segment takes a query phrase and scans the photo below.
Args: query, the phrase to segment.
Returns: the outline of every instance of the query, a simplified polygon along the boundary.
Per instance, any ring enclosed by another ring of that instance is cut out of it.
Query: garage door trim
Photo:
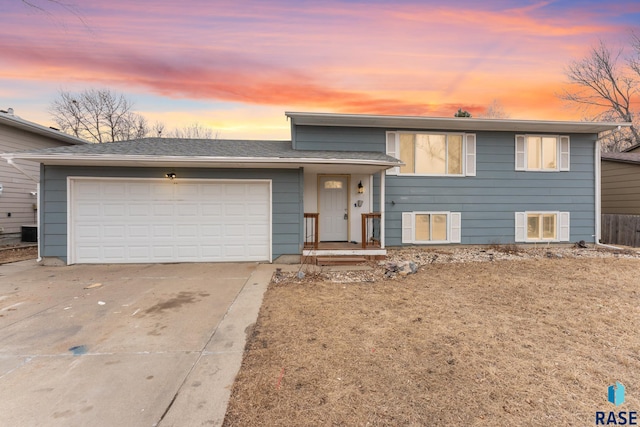
[[[168,178],[149,178],[127,177],[106,177],[84,176],[67,176],[67,265],[76,264],[73,245],[74,241],[73,213],[74,193],[74,183],[80,181],[116,181],[139,182],[153,182],[166,183]],[[273,249],[273,214],[273,191],[271,179],[237,179],[215,178],[181,178],[177,177],[176,182],[223,184],[225,183],[260,184],[267,184],[268,188],[268,261],[272,263]]]

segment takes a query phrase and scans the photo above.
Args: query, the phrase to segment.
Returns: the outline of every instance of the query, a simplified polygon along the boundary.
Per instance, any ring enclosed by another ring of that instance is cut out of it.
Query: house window
[[[569,212],[516,212],[516,241],[525,242],[558,241],[569,241]]]
[[[388,170],[386,174],[397,175],[450,176],[475,176],[475,134],[436,133],[392,132],[387,132],[387,154],[401,160],[405,165]]]
[[[454,212],[402,212],[402,243],[426,244],[441,243],[459,243],[461,238],[461,214]]]
[[[531,171],[569,171],[569,136],[524,135],[516,135],[516,170]]]
[[[324,188],[327,189],[342,189],[343,183],[342,181],[336,180],[329,180],[324,182]]]

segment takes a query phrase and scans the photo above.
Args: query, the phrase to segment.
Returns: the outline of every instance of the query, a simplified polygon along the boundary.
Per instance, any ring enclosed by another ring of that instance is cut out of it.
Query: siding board
[[[387,176],[386,203],[387,246],[401,245],[401,213],[407,211],[453,211],[462,213],[462,244],[515,243],[515,211],[569,211],[572,219],[570,233],[571,240],[594,241],[595,225],[594,135],[571,135],[571,170],[567,172],[527,172],[515,171],[515,134],[504,132],[477,132],[476,136],[477,166],[477,176],[460,178]]]
[[[640,215],[640,165],[634,164],[602,160],[601,177],[602,214]]]
[[[301,227],[303,215],[299,181],[303,176],[298,169],[279,170],[275,169],[236,169],[172,168],[179,178],[210,179],[272,179],[272,226],[273,234],[272,247],[274,259],[283,254],[300,254],[302,242]],[[66,241],[67,217],[67,176],[103,177],[144,178],[161,178],[166,172],[166,168],[121,168],[97,167],[44,166],[40,187],[46,188],[45,194],[49,194],[42,206],[42,256],[60,258],[66,261],[67,251]]]
[[[10,234],[21,233],[21,225],[34,224],[36,212],[34,212],[33,205],[37,203],[37,197],[30,193],[37,191],[37,183],[40,173],[40,165],[35,162],[20,160],[14,162],[30,176],[25,175],[2,159],[0,163],[0,182],[3,186],[3,192],[0,196],[0,226],[4,229],[3,234]],[[13,127],[4,123],[0,123],[0,153],[6,153],[70,145],[60,141]]]

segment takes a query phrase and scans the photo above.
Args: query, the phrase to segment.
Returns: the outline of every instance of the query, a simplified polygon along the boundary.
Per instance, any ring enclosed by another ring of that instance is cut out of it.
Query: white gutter
[[[595,243],[600,245],[601,233],[601,172],[600,139],[595,142],[594,154],[595,160],[594,168],[595,182]]]
[[[397,162],[347,158],[343,159],[327,158],[300,158],[262,157],[223,157],[201,156],[164,156],[142,155],[84,155],[78,154],[66,155],[45,155],[34,153],[5,153],[0,156],[9,161],[16,159],[39,161],[46,164],[47,161],[55,162],[58,161],[68,161],[72,163],[84,163],[88,161],[99,162],[118,162],[122,163],[135,162],[144,162],[159,163],[163,162],[182,163],[204,162],[207,163],[243,163],[262,164],[266,163],[279,164],[337,164],[366,165],[395,167],[402,164]]]

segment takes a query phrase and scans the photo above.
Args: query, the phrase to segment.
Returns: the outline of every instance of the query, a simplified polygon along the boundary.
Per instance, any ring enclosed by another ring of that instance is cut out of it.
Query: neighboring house
[[[602,214],[640,215],[640,152],[630,151],[632,152],[612,153],[602,153],[601,158],[602,162],[601,173]]]
[[[35,225],[37,221],[37,188],[40,177],[40,166],[37,162],[27,161],[16,159],[13,165],[4,161],[0,162],[0,237],[19,235],[22,225]],[[12,152],[82,144],[87,142],[53,129],[24,120],[14,114],[12,109],[0,110],[0,153]]]
[[[640,153],[640,144],[635,144],[631,146],[622,151],[625,153]]]
[[[599,154],[598,133],[615,129],[620,123],[567,122],[410,117],[309,113],[286,113],[291,123],[292,141],[243,141],[156,139],[50,149],[4,156],[8,158],[41,161],[41,256],[59,258],[69,263],[190,262],[203,261],[270,261],[282,255],[385,255],[387,246],[455,244],[597,242],[599,231]]]

